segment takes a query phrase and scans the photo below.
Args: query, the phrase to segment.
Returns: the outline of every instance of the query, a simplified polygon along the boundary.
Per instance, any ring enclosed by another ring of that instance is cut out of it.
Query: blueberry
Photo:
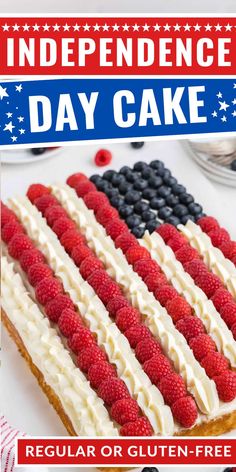
[[[236,159],[234,159],[231,164],[230,166],[231,170],[236,171]]]
[[[130,167],[126,166],[124,166],[120,169],[119,173],[125,175],[129,172],[131,171]]]
[[[159,472],[157,468],[155,467],[147,467],[143,468],[141,472]]]
[[[164,178],[167,179],[171,177],[172,175],[170,170],[168,169],[164,169],[163,178],[164,180]]]
[[[157,210],[164,206],[165,206],[165,199],[164,199],[161,197],[156,197],[152,198],[150,202],[150,206],[152,209],[156,209]]]
[[[137,191],[133,190],[129,192],[128,192],[125,197],[125,202],[129,204],[133,204],[137,202],[137,201],[141,199],[141,194]]]
[[[145,222],[147,222],[156,218],[156,217],[155,213],[149,210],[145,211],[144,211],[141,216],[142,216],[142,220]]]
[[[133,209],[132,206],[124,204],[125,205],[122,205],[119,209],[119,213],[122,218],[125,218],[129,216],[133,213]]]
[[[156,196],[156,194],[157,194],[155,189],[146,188],[142,193],[143,198],[147,200],[150,200]]]
[[[152,188],[156,188],[160,187],[163,183],[163,181],[161,177],[159,176],[154,176],[152,177],[148,180],[148,182],[150,187]]]
[[[194,215],[198,215],[200,212],[201,214],[203,209],[202,206],[196,203],[190,203],[188,206],[189,212]]]
[[[174,216],[175,215],[179,217],[181,217],[187,214],[188,214],[188,209],[185,205],[181,204],[177,204],[173,209]]]
[[[176,196],[172,194],[170,194],[170,195],[166,197],[166,204],[171,207],[172,207],[176,206],[179,202],[179,198]]]
[[[122,197],[118,196],[113,196],[115,197],[112,197],[110,201],[111,201],[112,206],[114,206],[114,207],[119,209],[124,203],[124,199]]]
[[[164,198],[165,198],[169,195],[171,194],[171,188],[163,185],[160,187],[159,187],[157,191],[158,195]]]
[[[182,185],[177,183],[178,184],[174,184],[172,187],[172,190],[175,195],[180,195],[182,193],[186,192],[186,188]]]
[[[102,179],[100,180],[96,183],[96,185],[97,189],[101,191],[107,191],[107,190],[112,188],[111,183],[107,181]]]
[[[136,228],[135,226],[132,230],[133,235],[138,238],[142,238],[143,234],[144,236],[145,229],[144,227],[138,226]]]
[[[137,172],[129,171],[131,172],[127,172],[126,176],[126,180],[129,182],[133,183],[140,178],[139,174]]]
[[[189,204],[193,202],[194,200],[193,196],[191,194],[187,193],[181,193],[179,197],[179,201],[184,204]]]
[[[179,218],[175,216],[172,215],[165,220],[167,224],[168,223],[171,224],[175,226],[179,225],[181,222]]]
[[[149,168],[151,167],[147,167],[143,169],[141,173],[142,173],[142,177],[146,179],[148,179],[153,176],[155,175],[153,169]]]
[[[203,217],[208,216],[204,213],[202,212],[196,215],[194,215],[195,217],[195,221],[199,221],[197,220]]]
[[[113,186],[117,187],[123,182],[125,182],[125,176],[121,174],[115,173],[114,173],[112,177],[111,182]]]
[[[143,147],[144,146],[144,142],[138,141],[140,142],[131,142],[131,146],[135,149],[138,149]]]
[[[195,222],[195,217],[193,215],[187,214],[188,215],[183,215],[185,216],[181,217],[181,222],[182,224],[186,224],[188,220],[190,220],[194,222]]]
[[[143,169],[148,167],[148,164],[147,163],[142,161],[139,161],[135,163],[133,168],[135,171],[142,172]]]
[[[142,223],[141,217],[137,215],[133,214],[134,215],[131,215],[126,218],[126,222],[129,228],[131,229],[138,226]]]
[[[121,194],[125,194],[130,191],[132,190],[133,186],[132,184],[125,181],[123,183],[122,181],[120,185],[119,186],[119,191]]]
[[[32,148],[31,151],[32,154],[35,155],[40,155],[46,152],[46,148]]]
[[[113,198],[114,197],[118,196],[119,192],[118,194],[118,189],[114,188],[107,188],[105,192],[109,199]]]
[[[141,179],[136,180],[134,184],[134,189],[139,190],[140,190],[140,191],[145,189],[148,185],[148,182],[146,180],[139,178]]]
[[[172,215],[173,211],[171,208],[167,207],[163,207],[159,210],[158,215],[158,217],[162,219],[162,220],[166,220],[168,218]]]
[[[136,203],[135,202],[134,209],[135,213],[140,214],[144,212],[145,211],[149,210],[149,204],[141,200]]]
[[[163,178],[164,183],[168,186],[172,186],[176,184],[177,183],[177,179],[176,178],[172,176],[168,176],[168,177],[164,175]]]
[[[152,162],[151,160],[150,167],[156,170],[164,169],[164,163],[162,161],[158,160],[153,160]]]
[[[114,170],[108,170],[103,174],[103,178],[106,180],[111,181],[112,178],[115,172]]]
[[[96,185],[98,184],[96,183],[102,180],[102,178],[99,174],[95,174],[90,177],[90,181],[91,181]]]
[[[145,229],[151,233],[160,226],[160,222],[156,220],[150,220],[150,221],[146,223]]]

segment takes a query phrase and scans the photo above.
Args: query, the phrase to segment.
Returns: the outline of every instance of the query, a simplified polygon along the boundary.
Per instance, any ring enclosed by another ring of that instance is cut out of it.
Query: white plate
[[[1,162],[5,164],[13,165],[32,163],[43,160],[53,157],[58,154],[61,150],[63,148],[60,147],[53,149],[48,148],[44,153],[37,155],[32,154],[31,150],[29,149],[10,150],[2,151],[1,154]]]

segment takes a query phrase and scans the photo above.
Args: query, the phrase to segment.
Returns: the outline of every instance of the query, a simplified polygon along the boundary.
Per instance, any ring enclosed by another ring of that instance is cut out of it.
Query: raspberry
[[[59,219],[54,222],[52,229],[58,237],[60,239],[64,233],[68,231],[69,230],[75,230],[75,224],[70,218],[66,217],[60,217]]]
[[[137,345],[135,349],[136,356],[141,364],[142,364],[150,359],[156,354],[162,354],[161,348],[158,342],[152,338],[150,337],[151,338],[146,338],[140,341]]]
[[[175,252],[181,248],[183,246],[187,244],[187,242],[185,238],[180,234],[178,234],[168,240],[168,244],[171,249]]]
[[[114,240],[120,235],[126,232],[128,232],[128,228],[125,222],[121,220],[118,218],[114,218],[108,222],[106,226],[106,231],[109,236]]]
[[[181,398],[175,402],[173,404],[171,408],[173,416],[182,427],[187,428],[191,428],[195,423],[197,419],[198,415],[196,404],[191,396],[187,396]]]
[[[189,262],[196,259],[200,259],[198,258],[200,257],[196,249],[192,248],[190,245],[186,244],[177,250],[175,254],[177,259],[183,264],[184,263]]]
[[[38,198],[42,196],[50,193],[50,189],[45,186],[41,184],[32,184],[28,189],[26,194],[29,199],[32,203]]]
[[[108,198],[107,197],[104,193],[96,191],[92,191],[85,195],[84,200],[85,203],[88,208],[94,210],[95,214],[96,212],[96,211],[104,205],[108,204],[109,202]]]
[[[151,334],[149,330],[145,325],[141,324],[134,324],[134,325],[128,328],[124,333],[129,342],[129,343],[132,348],[136,348],[137,344],[141,341],[146,338],[150,338],[151,336]]]
[[[211,299],[216,309],[220,312],[223,307],[228,303],[233,302],[234,304],[232,296],[229,291],[222,286],[222,287],[217,290],[216,291],[212,297]]]
[[[62,292],[62,286],[58,279],[57,279],[53,277],[47,277],[49,278],[45,278],[38,283],[35,290],[36,297],[39,303],[43,304],[41,305],[46,305],[49,301],[56,297],[58,294]]]
[[[58,204],[59,205],[53,205],[48,207],[45,211],[44,215],[46,219],[49,226],[52,227],[55,221],[62,217],[66,217],[67,215],[66,211],[63,207]]]
[[[112,155],[110,151],[105,149],[100,149],[96,154],[94,160],[95,164],[100,167],[102,166],[106,166],[106,165],[110,164],[110,163],[112,159]]]
[[[123,425],[127,423],[136,421],[138,418],[139,411],[139,407],[137,403],[134,399],[130,398],[128,399],[121,399],[114,403],[111,409],[111,416],[118,424]]]
[[[57,205],[58,204],[58,200],[52,195],[51,194],[47,194],[45,195],[40,196],[42,197],[37,198],[34,200],[34,204],[40,212],[44,215],[45,212],[48,207]]]
[[[129,263],[129,264],[134,265],[138,260],[143,259],[151,259],[151,258],[150,254],[146,248],[139,246],[131,246],[127,251],[125,255]]]
[[[168,313],[171,317],[174,323],[178,322],[181,318],[186,318],[192,315],[192,311],[191,307],[185,299],[179,295],[177,295],[177,296],[170,300],[166,303],[166,308]]]
[[[212,378],[221,374],[229,368],[229,363],[227,359],[221,354],[218,352],[212,352],[202,359],[201,364],[201,365],[205,370],[207,374],[210,378]]]
[[[219,376],[215,377],[214,380],[216,384],[219,397],[223,402],[229,402],[235,399],[236,393],[236,373],[232,371],[227,371],[225,372]]]
[[[97,361],[92,365],[90,367],[88,371],[88,379],[90,383],[93,388],[98,389],[102,382],[112,377],[116,377],[116,373],[115,369],[109,362],[102,360],[101,361]]]
[[[84,259],[85,259],[89,257],[94,257],[94,254],[92,250],[86,245],[82,243],[77,246],[74,247],[72,251],[71,256],[75,264],[76,264],[79,268]]]
[[[110,316],[115,317],[118,310],[122,309],[120,308],[128,307],[130,306],[128,301],[124,296],[120,295],[120,296],[115,297],[110,300],[107,305],[107,307],[106,307],[110,315]]]
[[[134,235],[128,232],[125,232],[116,238],[115,243],[116,248],[120,248],[124,254],[125,253],[126,253],[128,249],[132,246],[137,246],[138,244],[137,240]]]
[[[114,218],[118,218],[119,216],[118,212],[115,208],[110,205],[105,205],[98,209],[97,213],[96,214],[96,218],[99,223],[104,226],[112,219]]]
[[[60,241],[67,253],[71,254],[73,249],[78,246],[84,244],[84,237],[79,233],[77,229],[68,229],[68,230],[64,232],[60,238]]]
[[[211,298],[214,294],[222,285],[221,281],[218,276],[214,275],[213,273],[207,272],[196,277],[195,281],[197,285],[201,288],[208,298]]]
[[[96,292],[103,283],[106,282],[106,283],[110,281],[110,278],[106,271],[103,269],[100,269],[96,270],[88,277],[87,282],[94,288],[95,292]]]
[[[105,361],[106,359],[106,354],[95,344],[94,344],[79,352],[77,359],[77,363],[79,367],[82,371],[87,373],[90,367],[94,364],[100,361]]]
[[[210,216],[207,216],[199,218],[197,223],[201,228],[204,232],[208,233],[211,231],[219,228],[219,224],[215,218]]]
[[[178,296],[178,293],[175,288],[170,285],[163,285],[155,290],[155,296],[161,304],[162,306],[166,306],[166,305],[168,301],[173,299]]]
[[[134,325],[140,322],[141,318],[139,311],[132,307],[124,307],[117,311],[116,316],[116,323],[119,329],[123,332],[133,325]]]
[[[216,350],[216,346],[214,342],[210,336],[206,334],[201,334],[191,339],[189,344],[194,354],[195,358],[199,361],[200,361],[206,356],[210,353],[215,351]]]
[[[33,265],[29,268],[28,275],[28,279],[31,285],[34,287],[42,280],[49,277],[52,277],[53,273],[50,267],[47,265],[43,263],[38,263]]]
[[[122,436],[151,436],[153,435],[153,431],[150,423],[146,417],[142,417],[135,420],[137,421],[126,423],[120,430],[121,437]]]
[[[91,331],[85,327],[82,326],[78,328],[78,329],[72,336],[68,341],[68,345],[71,350],[76,354],[77,354],[83,350],[86,349],[92,345],[96,345],[94,337]]]
[[[16,222],[18,221],[16,216],[12,210],[11,210],[5,205],[1,202],[1,228],[2,228],[8,223],[11,221],[12,222]]]
[[[161,270],[158,264],[154,260],[150,260],[150,258],[148,259],[141,259],[137,261],[134,265],[134,269],[139,275],[142,279],[145,279],[145,277],[150,276],[148,275],[155,277]]]
[[[125,384],[121,379],[115,378],[110,378],[110,379],[103,381],[100,385],[98,390],[98,394],[104,401],[108,406],[112,406],[116,401],[126,398],[130,398],[128,390]]]
[[[155,291],[159,288],[168,284],[168,281],[166,277],[163,273],[159,273],[154,277],[151,275],[147,275],[149,276],[145,277],[144,281],[147,286],[149,291],[155,293]]]
[[[220,310],[220,312],[221,316],[229,328],[231,328],[236,322],[236,303],[233,301],[226,303]]]
[[[32,242],[28,236],[24,234],[18,233],[17,232],[12,238],[8,246],[8,251],[10,255],[11,256],[15,259],[19,259],[25,250],[31,249],[34,247]]]
[[[217,247],[221,246],[223,243],[228,242],[230,241],[230,237],[228,232],[225,229],[221,228],[217,228],[219,229],[215,229],[209,232],[208,234],[211,239],[212,244]]]
[[[58,326],[61,332],[64,336],[69,338],[70,337],[81,327],[82,323],[82,321],[80,317],[77,312],[70,308],[65,308],[61,313],[58,320]]]
[[[165,376],[171,373],[172,372],[172,368],[170,363],[167,358],[163,355],[154,355],[152,358],[145,362],[143,368],[153,384],[157,386],[160,380]]]
[[[74,306],[72,301],[67,295],[59,294],[58,295],[47,303],[45,309],[46,314],[50,320],[57,323],[62,313],[65,309],[68,309],[73,310]]]
[[[221,244],[220,249],[223,253],[225,257],[231,260],[235,255],[236,257],[236,242],[234,241],[228,241]]]
[[[43,255],[38,249],[34,248],[33,249],[25,250],[22,254],[20,258],[20,264],[23,270],[24,270],[27,274],[31,266],[38,263],[44,263],[45,259]]]
[[[178,230],[172,225],[167,223],[165,223],[158,227],[156,231],[157,232],[167,244],[168,240],[179,234]]]
[[[96,188],[94,184],[90,181],[88,180],[80,180],[82,181],[78,182],[75,188],[76,192],[79,197],[83,197],[88,193],[96,190]]]
[[[235,340],[236,340],[236,323],[234,323],[234,324],[231,328],[232,333]]]
[[[18,233],[24,233],[24,228],[16,221],[12,219],[7,223],[5,224],[2,230],[2,238],[5,243],[9,243],[13,236]]]
[[[204,334],[204,326],[201,320],[195,316],[187,316],[182,318],[177,321],[176,326],[176,327],[183,335],[186,339],[188,341],[191,339],[196,337],[201,334]]]
[[[68,185],[73,188],[77,188],[76,187],[79,182],[88,180],[86,176],[82,173],[75,173],[68,177],[66,181],[67,185]]]
[[[122,294],[120,289],[117,283],[110,279],[109,281],[106,281],[101,284],[97,289],[96,292],[98,296],[105,305],[107,305],[110,300],[114,297],[121,296]]]
[[[184,264],[184,268],[186,272],[188,272],[191,277],[195,280],[196,278],[197,277],[202,275],[208,273],[208,271],[207,267],[203,261],[196,259],[189,262],[185,263]]]
[[[80,266],[80,272],[83,278],[86,280],[89,276],[94,271],[98,269],[103,269],[103,265],[101,261],[94,256],[89,256],[84,259]]]
[[[174,403],[181,398],[186,396],[187,392],[186,391],[185,385],[183,380],[182,377],[175,373],[171,373],[161,379],[159,384],[159,388],[161,392],[162,393],[166,403],[171,406]]]

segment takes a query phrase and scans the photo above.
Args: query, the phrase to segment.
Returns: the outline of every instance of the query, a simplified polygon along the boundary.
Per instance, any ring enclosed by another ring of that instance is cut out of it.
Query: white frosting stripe
[[[231,332],[215,308],[213,304],[206,296],[200,288],[196,286],[191,276],[187,273],[185,271],[181,263],[177,260],[173,251],[164,241],[159,234],[155,232],[151,235],[146,231],[144,237],[141,243],[149,250],[154,260],[156,260],[169,280],[180,294],[184,296],[184,297],[191,306],[196,314],[202,321],[208,334],[210,335],[217,345],[217,349],[225,355],[230,362],[232,367],[236,367],[236,343]]]
[[[178,228],[184,235],[187,239],[193,248],[195,248],[203,258],[205,263],[211,271],[219,277],[225,286],[236,300],[236,268],[234,264],[228,259],[227,259],[219,248],[214,247],[209,236],[204,232],[202,230],[200,226],[189,220],[186,225],[179,225]]]
[[[127,340],[110,318],[104,306],[90,285],[82,278],[78,269],[72,260],[67,254],[53,231],[47,226],[46,221],[32,204],[25,198],[19,199],[11,199],[10,204],[30,236],[35,243],[45,255],[56,276],[63,282],[64,289],[70,296],[88,325],[91,331],[96,334],[99,346],[103,347],[107,354],[110,362],[116,365],[119,377],[126,383],[130,393],[137,401],[140,407],[151,423],[155,434],[173,434],[174,428],[173,417],[170,408],[164,404],[163,398],[159,390],[153,385],[137,360]]]
[[[56,393],[60,400],[65,411],[70,419],[77,434],[82,436],[97,435],[115,436],[118,435],[118,431],[109,418],[108,413],[101,399],[99,399],[80,370],[75,366],[68,352],[64,347],[61,340],[57,334],[55,329],[51,328],[48,320],[41,312],[37,304],[35,304],[29,296],[20,276],[14,272],[14,267],[13,263],[9,263],[6,257],[2,257],[2,305],[9,318],[16,328],[22,340],[34,363],[43,374],[46,382]]]
[[[148,290],[146,285],[138,275],[128,263],[121,250],[116,248],[111,238],[107,236],[105,230],[97,221],[93,212],[87,208],[83,200],[77,197],[75,191],[66,185],[52,186],[52,193],[57,197],[76,223],[99,258],[104,262],[110,274],[121,286],[133,305],[138,308],[150,330],[159,341],[166,355],[173,361],[176,371],[181,374],[186,383],[188,389],[194,396],[200,410],[206,414],[216,411],[219,407],[219,400],[214,381],[209,379],[204,370],[196,360],[184,337],[178,331],[174,326],[171,318],[166,311]]]

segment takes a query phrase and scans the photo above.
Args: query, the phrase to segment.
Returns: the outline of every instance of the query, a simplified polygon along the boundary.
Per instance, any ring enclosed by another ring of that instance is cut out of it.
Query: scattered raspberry
[[[44,215],[45,212],[48,207],[57,205],[58,203],[58,201],[53,195],[49,194],[45,194],[47,195],[42,195],[42,196],[34,200],[34,204],[40,212]]]
[[[230,241],[230,237],[228,232],[225,229],[221,228],[217,228],[219,229],[215,229],[209,232],[208,234],[211,239],[212,244],[217,247],[221,246],[224,243]]]
[[[8,251],[10,255],[11,256],[15,259],[19,259],[25,250],[31,249],[34,247],[32,242],[28,236],[24,234],[18,233],[12,237],[12,238],[9,243],[8,247]]]
[[[191,316],[192,315],[192,311],[191,307],[188,303],[182,296],[178,295],[177,296],[170,300],[166,303],[166,308],[168,313],[171,317],[174,323],[178,322],[181,318],[186,318]]]
[[[112,405],[111,412],[111,416],[118,424],[123,425],[127,423],[136,421],[138,419],[139,411],[139,407],[137,403],[134,399],[130,398],[124,399],[119,400]]]
[[[128,328],[124,333],[129,342],[129,343],[132,348],[136,348],[137,344],[141,341],[152,336],[149,330],[145,325],[141,324],[134,324],[134,325]]]
[[[55,222],[56,221],[60,218],[62,217],[66,217],[67,216],[67,212],[66,211],[63,207],[58,204],[57,205],[53,205],[46,208],[44,215],[46,219],[49,226],[52,227]]]
[[[171,249],[175,252],[181,248],[183,246],[187,244],[187,242],[184,236],[180,234],[178,234],[168,240],[168,244]]]
[[[67,217],[60,217],[59,219],[54,222],[52,229],[58,237],[60,239],[64,233],[68,231],[69,230],[74,230],[76,229],[74,221]]]
[[[172,372],[172,368],[170,363],[168,359],[163,355],[161,354],[157,354],[152,357],[152,358],[145,362],[143,368],[146,373],[154,385],[158,386],[160,380],[164,377]]]
[[[110,315],[110,316],[115,317],[117,312],[122,308],[130,306],[128,301],[124,296],[120,295],[120,296],[115,297],[110,300],[107,305],[107,307],[106,307]]]
[[[71,254],[73,249],[78,246],[84,244],[84,238],[79,232],[77,229],[68,229],[68,230],[64,232],[60,238],[60,241],[67,253]]]
[[[98,269],[103,269],[103,265],[101,261],[97,258],[94,256],[89,256],[84,259],[80,266],[80,272],[82,276],[85,280],[89,277],[89,275],[93,273],[93,271],[97,270]]]
[[[151,275],[147,275],[149,276],[145,277],[144,281],[147,286],[149,291],[155,293],[155,291],[159,288],[168,284],[168,281],[166,277],[163,273],[159,273],[154,277]]]
[[[137,261],[134,265],[134,269],[139,275],[142,279],[145,279],[145,277],[149,276],[149,275],[154,277],[158,274],[159,274],[161,270],[159,265],[158,265],[156,261],[152,260],[151,261],[149,257],[148,259],[141,259]]]
[[[68,185],[73,188],[76,188],[77,184],[81,182],[81,181],[85,181],[89,179],[82,173],[75,173],[68,177],[66,181],[67,185]]]
[[[175,373],[171,373],[161,379],[159,384],[159,388],[161,392],[162,393],[166,403],[171,406],[174,403],[181,398],[186,396],[187,393],[186,390],[184,382],[181,376]]]
[[[166,306],[166,305],[168,301],[173,299],[178,296],[178,293],[175,288],[170,285],[163,285],[155,290],[155,296],[161,304],[162,306]]]
[[[164,223],[156,229],[156,231],[163,239],[167,244],[168,240],[179,234],[178,230],[173,225],[166,223]]]
[[[231,328],[236,322],[236,303],[233,301],[226,303],[220,310],[220,312],[221,316],[229,328]]]
[[[220,312],[221,310],[227,303],[232,302],[233,302],[233,300],[232,296],[228,290],[223,287],[216,290],[216,291],[211,299],[214,304],[215,308]]]
[[[65,309],[73,310],[74,306],[72,301],[67,295],[59,294],[58,294],[51,300],[46,304],[45,311],[49,319],[54,322],[58,322],[59,319],[62,313]]]
[[[69,338],[70,337],[81,327],[82,323],[82,321],[80,317],[77,312],[70,308],[65,308],[61,313],[58,320],[58,326],[61,332],[64,336]]]
[[[201,288],[208,298],[211,298],[214,294],[222,285],[221,281],[218,276],[210,272],[206,272],[196,277],[195,281],[197,285]]]
[[[125,253],[126,253],[128,249],[132,246],[137,246],[138,244],[137,240],[134,235],[128,232],[125,232],[116,238],[115,243],[116,248],[120,248],[124,254]]]
[[[114,240],[120,235],[126,232],[127,233],[128,232],[128,228],[125,222],[121,220],[118,218],[114,218],[108,222],[106,226],[106,231],[109,236]]]
[[[188,272],[191,277],[195,280],[195,278],[204,274],[208,273],[208,269],[204,262],[200,260],[196,259],[186,263],[184,263],[184,268],[186,272]]]
[[[76,192],[79,197],[83,197],[90,192],[95,191],[96,189],[95,185],[90,181],[88,180],[83,180],[79,182],[78,182],[75,188]]]
[[[79,244],[79,245],[74,247],[72,251],[71,256],[75,264],[79,267],[83,261],[84,260],[89,257],[94,257],[94,253],[93,252],[87,245],[83,244]]]
[[[98,395],[103,399],[105,403],[109,406],[113,405],[116,401],[126,398],[130,398],[128,390],[125,384],[121,379],[115,378],[110,378],[110,379],[103,381],[100,385],[98,391]]]
[[[97,269],[88,277],[87,282],[94,288],[95,292],[96,292],[103,283],[109,283],[110,279],[110,278],[105,269]]]
[[[227,241],[223,243],[222,243],[220,247],[219,247],[221,251],[222,251],[225,257],[231,260],[235,255],[236,257],[236,242],[234,241]]]
[[[108,205],[105,205],[100,208],[99,209],[96,214],[96,218],[99,223],[104,226],[106,226],[111,219],[118,218],[119,216],[118,211],[113,207],[112,206],[107,204]]]
[[[89,209],[93,209],[95,213],[97,212],[99,208],[100,208],[104,205],[109,204],[109,201],[107,197],[103,192],[93,191],[85,195],[84,200],[84,201],[86,205]]]
[[[20,258],[20,264],[23,270],[24,270],[27,274],[31,266],[38,263],[44,263],[45,259],[43,255],[38,249],[34,248],[33,249],[25,250],[22,254]]]
[[[225,372],[219,376],[215,377],[214,380],[216,384],[219,397],[223,402],[229,402],[235,399],[236,395],[236,373],[230,370]]]
[[[135,350],[136,356],[141,364],[142,364],[152,358],[156,353],[158,355],[163,353],[160,346],[158,342],[154,339],[150,337],[151,338],[146,338],[140,341],[137,345]]]
[[[106,281],[97,288],[96,292],[98,296],[105,305],[107,305],[110,300],[114,297],[121,296],[122,294],[120,289],[117,283],[111,279],[107,281]]]
[[[227,359],[221,354],[218,352],[212,352],[202,359],[201,364],[204,369],[209,377],[212,378],[221,374],[229,368],[229,363]]]
[[[32,184],[28,189],[26,194],[29,199],[32,203],[38,198],[42,196],[50,193],[50,189],[45,186],[41,184]]]
[[[24,233],[24,228],[16,221],[12,219],[7,223],[5,224],[2,230],[2,238],[5,243],[9,243],[13,236],[18,233]]]
[[[184,263],[189,262],[195,259],[199,259],[200,257],[196,249],[192,248],[190,245],[186,244],[177,250],[175,254],[177,259],[183,264]]]
[[[122,332],[126,331],[129,327],[138,323],[141,321],[141,317],[139,311],[136,309],[132,307],[124,307],[117,311],[116,316],[116,323],[118,327]]]
[[[137,421],[126,423],[120,430],[121,437],[122,436],[151,436],[153,435],[153,431],[150,423],[146,417],[142,417],[135,420]]]
[[[186,339],[187,341],[200,335],[200,334],[204,334],[204,326],[201,320],[195,316],[187,316],[182,318],[178,321],[177,320],[176,327],[183,335]]]
[[[49,277],[40,281],[37,285],[35,291],[36,297],[39,303],[43,304],[41,305],[46,305],[49,301],[56,297],[58,294],[62,292],[62,286],[58,279],[54,277]]]
[[[101,361],[96,361],[96,363],[92,364],[89,369],[88,372],[88,379],[90,383],[93,388],[98,389],[102,382],[112,377],[116,377],[116,373],[115,368],[108,362],[103,360]]]
[[[232,333],[235,340],[236,340],[236,323],[234,323],[234,324],[231,328]]]
[[[216,346],[214,342],[210,336],[206,334],[201,334],[191,339],[189,344],[194,354],[195,358],[199,361],[200,361],[206,356],[212,352],[216,351]]]
[[[94,160],[95,164],[100,167],[104,166],[109,165],[112,159],[112,155],[110,151],[105,149],[100,149],[96,154]]]
[[[146,248],[139,246],[131,246],[125,254],[129,264],[134,265],[138,260],[143,259],[151,259],[151,258],[150,254]]]
[[[8,223],[11,221],[17,222],[17,218],[13,211],[9,209],[6,205],[1,202],[1,228],[2,228]]]
[[[28,275],[28,279],[31,285],[34,287],[42,280],[49,277],[52,277],[53,273],[50,267],[47,265],[43,263],[38,263],[33,265],[29,268]]]
[[[204,217],[200,217],[202,218],[198,219],[197,223],[201,228],[204,232],[208,233],[211,231],[219,228],[219,224],[215,218],[210,216],[206,216]]]
[[[68,345],[71,350],[76,354],[87,348],[92,345],[96,345],[94,337],[91,331],[85,327],[81,326],[72,336],[68,341]]]
[[[198,414],[196,405],[192,397],[190,396],[185,396],[174,402],[171,408],[174,417],[182,427],[186,428],[190,428],[195,424]]]
[[[106,360],[106,356],[105,352],[101,349],[95,344],[94,344],[79,352],[77,359],[77,363],[79,367],[82,371],[87,373],[90,367],[94,364],[100,361],[104,361]]]

